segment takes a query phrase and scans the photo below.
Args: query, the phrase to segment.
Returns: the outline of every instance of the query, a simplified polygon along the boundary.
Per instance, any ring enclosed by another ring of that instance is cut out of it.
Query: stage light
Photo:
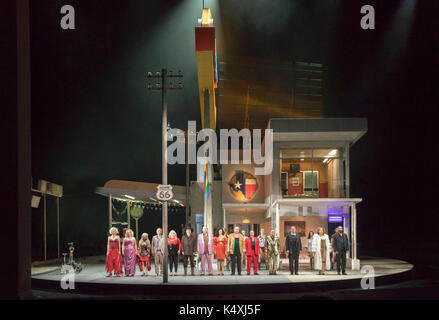
[[[337,151],[337,149],[334,149],[330,151],[329,154],[331,156],[332,156],[336,155]]]
[[[132,199],[134,200],[135,198],[133,196],[127,195],[123,195],[127,198]]]

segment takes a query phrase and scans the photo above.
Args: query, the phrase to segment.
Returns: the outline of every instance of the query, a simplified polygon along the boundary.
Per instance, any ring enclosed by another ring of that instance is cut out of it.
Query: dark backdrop
[[[283,60],[296,59],[324,63],[326,70],[325,89],[325,117],[368,117],[370,131],[351,149],[351,197],[364,197],[364,202],[358,206],[359,253],[403,258],[412,261],[437,261],[437,237],[434,231],[437,210],[433,202],[437,190],[435,162],[437,139],[435,124],[437,103],[433,96],[436,89],[436,75],[433,69],[438,63],[437,24],[433,16],[432,1],[318,1],[206,0],[206,5],[212,8],[217,28],[218,56],[241,56]],[[34,179],[47,179],[64,185],[64,196],[61,201],[61,242],[77,241],[80,254],[104,253],[107,224],[107,199],[94,194],[94,188],[112,179],[160,182],[160,95],[146,90],[146,71],[155,71],[162,67],[183,70],[185,90],[169,94],[169,120],[172,126],[184,129],[187,120],[200,120],[194,42],[194,28],[201,9],[201,1],[72,1],[76,11],[76,30],[64,31],[59,27],[60,9],[64,1],[32,1],[31,13],[32,67],[32,167]],[[33,211],[33,257],[42,258],[42,208]],[[373,4],[376,11],[376,30],[363,31],[360,27],[360,9],[363,4]],[[54,203],[49,203],[49,246],[51,257],[56,253]],[[142,230],[151,232],[160,224],[160,214],[148,213],[142,220]],[[184,167],[169,168],[170,183],[184,185]],[[184,213],[171,218],[174,225],[179,225]]]
[[[184,75],[185,90],[170,92],[168,96],[168,119],[172,126],[184,129],[188,120],[199,120],[199,108],[193,28],[200,13],[200,6],[192,1],[68,1],[76,10],[76,29],[64,31],[60,27],[60,9],[66,1],[31,1],[32,87],[32,172],[34,180],[45,179],[64,185],[64,196],[61,200],[61,244],[71,241],[77,242],[78,255],[101,254],[105,252],[105,242],[108,226],[107,199],[94,193],[95,188],[112,179],[155,182],[161,182],[161,93],[146,90],[146,71],[159,71],[162,66],[174,71],[181,69]],[[41,259],[43,255],[42,201],[39,208],[33,210],[33,259]],[[56,256],[56,219],[55,200],[48,198],[48,242],[49,258]],[[153,233],[160,224],[161,218],[160,212],[154,212],[143,217],[140,221],[139,231]],[[171,166],[169,170],[169,183],[185,185],[184,166]],[[171,225],[184,222],[184,212],[178,216],[171,214]]]

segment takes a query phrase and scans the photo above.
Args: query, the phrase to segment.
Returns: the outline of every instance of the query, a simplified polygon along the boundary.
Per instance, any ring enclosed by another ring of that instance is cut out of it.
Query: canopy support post
[[[108,206],[109,222],[109,230],[112,226],[112,196],[111,193],[108,197]]]

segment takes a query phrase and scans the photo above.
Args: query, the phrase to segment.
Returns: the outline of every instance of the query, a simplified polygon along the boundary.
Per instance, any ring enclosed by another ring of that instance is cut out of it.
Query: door
[[[329,215],[328,218],[328,229],[327,234],[331,237],[335,232],[335,228],[339,227],[340,226],[344,226],[344,217],[341,215]]]
[[[318,196],[318,184],[319,186],[318,179],[318,171],[303,171],[304,187],[304,194],[316,196]]]

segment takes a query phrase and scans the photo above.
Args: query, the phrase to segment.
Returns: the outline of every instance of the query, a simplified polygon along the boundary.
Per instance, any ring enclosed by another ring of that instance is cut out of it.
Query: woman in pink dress
[[[134,276],[136,267],[136,258],[137,246],[135,238],[133,236],[133,232],[131,229],[127,229],[129,230],[126,230],[125,236],[122,247],[122,254],[124,258],[124,261],[125,275],[129,277]]]

